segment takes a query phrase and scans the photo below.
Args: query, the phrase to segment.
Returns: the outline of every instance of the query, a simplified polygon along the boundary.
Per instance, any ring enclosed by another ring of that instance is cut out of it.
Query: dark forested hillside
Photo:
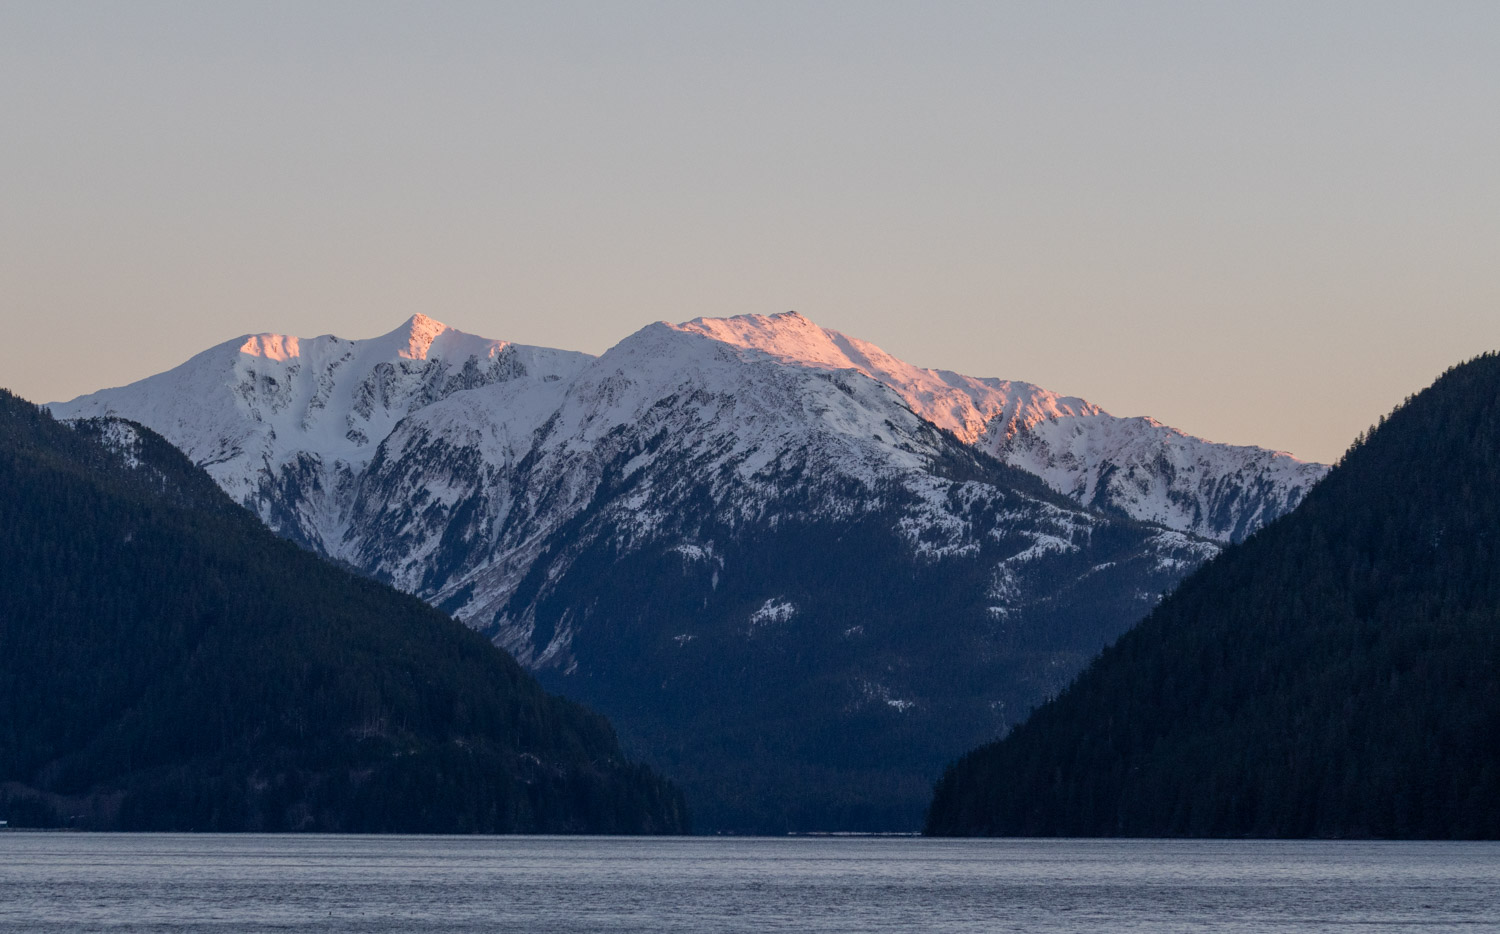
[[[542,670],[541,683],[609,713],[629,748],[639,748],[683,786],[701,825],[735,833],[919,830],[933,779],[954,754],[991,734],[1007,715],[1058,689],[1097,650],[1135,621],[1131,586],[1145,579],[1165,588],[1176,582],[1141,543],[1151,531],[1123,523],[1095,530],[1077,555],[1055,556],[1036,589],[1044,596],[998,623],[974,597],[986,591],[1007,541],[984,542],[971,557],[914,562],[890,512],[845,521],[801,520],[793,504],[774,527],[743,522],[737,528],[700,519],[692,538],[714,543],[716,561],[662,548],[619,554],[606,538],[586,544],[536,603],[540,638],[582,616],[571,646],[579,660],[576,671]]]
[[[137,829],[488,832],[682,832],[687,824],[681,794],[649,770],[624,760],[608,722],[572,703],[548,695],[501,650],[413,597],[348,574],[272,535],[175,449],[147,430],[118,420],[63,426],[36,408],[0,390],[0,817],[12,825]]]
[[[1500,838],[1500,357],[1490,354],[1454,368],[1355,443],[1339,466],[1289,515],[1203,567],[1063,692],[1000,742],[975,750],[950,768],[937,787],[926,829],[935,834],[1393,837]]]

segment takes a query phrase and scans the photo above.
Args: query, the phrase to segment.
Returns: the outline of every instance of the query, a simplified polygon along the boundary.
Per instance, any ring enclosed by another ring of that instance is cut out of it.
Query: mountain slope
[[[996,834],[1395,837],[1500,837],[1500,568],[1500,357],[1491,354],[1452,369],[1361,440],[1294,513],[1202,568],[1063,693],[1001,742],[966,755],[940,781],[929,815],[928,832]]]
[[[685,827],[681,795],[659,778],[622,758],[609,724],[596,715],[546,694],[516,664],[484,640],[412,598],[349,574],[272,535],[165,441],[139,425],[109,420],[86,421],[71,430],[13,396],[0,392],[0,666],[0,815],[14,826],[65,824],[96,829],[201,830],[679,832]]]

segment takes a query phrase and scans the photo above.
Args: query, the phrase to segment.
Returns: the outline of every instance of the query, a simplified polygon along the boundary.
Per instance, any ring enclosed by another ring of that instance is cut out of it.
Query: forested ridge
[[[926,828],[931,834],[1455,838],[1500,838],[1500,357],[1490,353],[1452,369],[1356,441],[1337,467],[1293,512],[1207,564],[1092,664],[1074,683],[1000,741],[971,752],[952,766],[937,785]]]
[[[0,389],[0,817],[13,825],[123,829],[483,832],[684,832],[688,822],[681,793],[647,768],[625,761],[609,723],[577,704],[548,695],[514,661],[489,642],[413,597],[338,569],[268,532],[168,443],[142,427],[111,421],[59,425],[44,411]]]

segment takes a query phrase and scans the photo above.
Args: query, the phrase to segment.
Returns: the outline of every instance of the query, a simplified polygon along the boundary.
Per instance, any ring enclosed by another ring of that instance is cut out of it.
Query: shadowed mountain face
[[[1362,438],[1295,512],[1209,563],[1091,666],[1070,688],[1000,742],[966,755],[942,779],[931,807],[927,830],[936,834],[1298,836],[1432,838],[1500,838],[1500,487],[1500,358],[1492,354],[1455,367]]]
[[[597,358],[473,338],[419,316],[391,335],[360,342],[261,335],[229,342],[157,377],[53,407],[60,418],[116,413],[158,428],[280,533],[431,602],[493,638],[554,689],[607,712],[628,745],[681,778],[706,828],[742,830],[916,829],[933,777],[956,752],[1001,733],[1221,545],[1292,506],[1324,470],[1266,450],[1210,445],[1144,419],[1115,419],[1086,402],[1025,385],[912,367],[871,346],[790,314],[650,325]]]
[[[169,444],[142,426],[112,419],[60,425],[34,407],[0,390],[0,681],[0,816],[14,826],[68,826],[93,829],[499,832],[681,832],[687,826],[681,795],[656,775],[623,759],[608,723],[593,713],[547,694],[502,651],[410,596],[342,571],[272,535]]]

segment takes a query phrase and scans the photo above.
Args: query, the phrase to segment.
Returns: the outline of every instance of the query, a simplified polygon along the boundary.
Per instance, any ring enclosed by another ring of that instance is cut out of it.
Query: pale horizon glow
[[[1361,430],[1451,365],[1500,345],[1500,55],[1500,5],[1472,3],[764,3],[739,6],[685,3],[136,3],[17,2],[0,7],[0,172],[6,195],[0,217],[0,385],[38,402],[58,401],[167,370],[206,348],[246,334],[378,336],[418,312],[484,338],[599,353],[650,322],[790,310],[919,366],[1034,383],[1124,416],[1147,415],[1194,435],[1332,462]]]

